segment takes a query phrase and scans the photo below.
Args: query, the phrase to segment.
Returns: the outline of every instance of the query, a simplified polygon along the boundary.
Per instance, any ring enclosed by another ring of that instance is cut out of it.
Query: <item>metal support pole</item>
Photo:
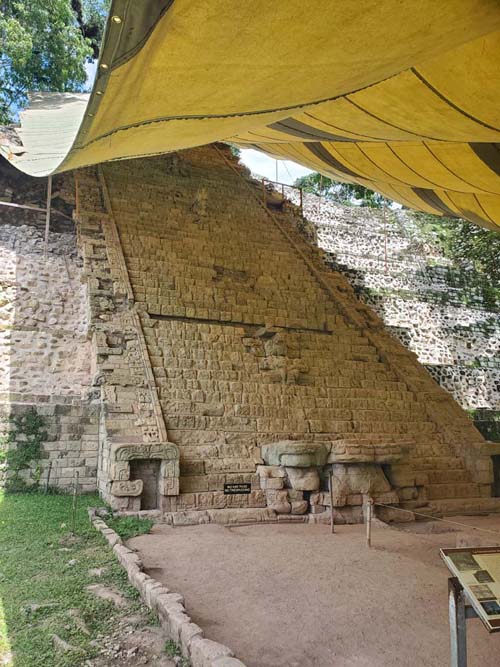
[[[78,481],[79,475],[78,471],[75,471],[74,484],[73,491],[72,514],[72,529],[71,531],[74,536],[76,529],[76,519],[77,497]]]
[[[331,509],[331,534],[335,533],[334,525],[333,504],[333,473],[334,472],[330,471],[329,480],[330,501]]]
[[[366,538],[367,546],[371,548],[371,532],[372,524],[373,504],[373,500],[369,499],[366,505]]]
[[[466,617],[465,594],[461,585],[456,577],[452,577],[448,579],[449,603],[450,644],[451,652],[451,667],[467,667],[466,625]]]
[[[79,187],[78,172],[76,171],[74,172],[75,194],[75,212],[77,220],[79,220],[80,213],[79,198]]]
[[[50,222],[51,207],[52,187],[52,177],[50,174],[48,177],[47,191],[46,210],[45,235],[44,256],[46,260],[47,257]]]
[[[386,200],[384,196],[383,203],[383,209],[384,231],[384,257],[385,273],[389,272],[388,271],[387,248],[387,230],[386,207]]]
[[[54,462],[50,461],[49,462],[47,473],[47,476],[45,486],[45,494],[47,494],[49,489],[51,473],[53,463]]]

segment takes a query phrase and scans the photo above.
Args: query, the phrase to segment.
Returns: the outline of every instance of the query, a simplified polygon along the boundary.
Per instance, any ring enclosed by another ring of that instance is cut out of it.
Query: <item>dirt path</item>
[[[150,574],[185,596],[188,613],[204,630],[207,637],[226,644],[250,667],[446,667],[449,663],[449,635],[447,615],[447,570],[439,557],[439,547],[453,547],[465,539],[472,545],[471,532],[441,532],[443,524],[417,524],[402,530],[376,528],[373,537],[374,546],[370,551],[365,547],[363,526],[340,526],[333,537],[325,525],[261,525],[233,528],[211,525],[176,528],[156,525],[151,534],[135,538],[129,543],[139,550]],[[500,663],[500,635],[489,636],[479,620],[468,621],[469,667],[497,667]],[[500,517],[466,517],[458,520],[500,531]],[[479,541],[484,544],[486,535],[482,534]]]

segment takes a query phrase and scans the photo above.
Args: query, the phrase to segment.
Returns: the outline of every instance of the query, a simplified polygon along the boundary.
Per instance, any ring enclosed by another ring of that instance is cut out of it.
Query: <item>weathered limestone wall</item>
[[[331,266],[346,276],[360,298],[377,312],[384,321],[388,330],[413,352],[436,380],[466,409],[500,410],[500,302],[492,300],[492,291],[484,292],[484,278],[473,271],[454,266],[439,251],[421,236],[412,214],[404,211],[388,211],[385,222],[382,210],[341,206],[304,192],[304,215],[316,225],[319,246],[331,255]]]
[[[89,405],[87,394],[90,384],[90,342],[87,336],[86,287],[81,281],[81,267],[77,256],[75,231],[51,233],[46,260],[44,256],[43,223],[37,215],[11,209],[1,209],[0,215],[0,412],[3,417],[21,414],[33,407],[45,420],[48,439],[43,444],[42,460],[34,463],[24,476],[28,481],[39,475],[43,483],[51,461],[51,485],[71,487],[77,469],[83,490],[96,489],[98,406]],[[71,229],[72,223],[67,223],[64,228]]]
[[[43,254],[43,230],[33,226],[16,226],[5,224],[0,226],[0,260],[2,289],[0,347],[0,394],[37,395],[56,395],[80,397],[89,383],[90,363],[90,344],[87,338],[86,305],[86,288],[80,280],[81,270],[77,263],[74,233],[51,234],[47,261]]]
[[[151,457],[174,459],[177,446],[180,453],[180,495],[175,495],[175,466],[161,478],[171,482],[160,492],[162,509],[205,509],[237,506],[272,507],[291,512],[293,501],[320,513],[328,503],[324,476],[314,490],[289,482],[293,474],[255,468],[264,463],[262,446],[282,441],[321,444],[329,462],[348,467],[352,462],[391,466],[387,486],[371,468],[361,483],[341,483],[336,503],[339,511],[361,504],[362,492],[410,506],[466,498],[478,501],[490,495],[491,462],[484,452],[484,440],[456,404],[416,361],[415,356],[385,332],[382,321],[356,298],[348,282],[325,265],[316,249],[306,243],[294,226],[300,222],[293,211],[270,213],[262,203],[260,184],[250,181],[225,151],[211,146],[170,156],[103,165],[101,179],[96,169],[79,172],[80,189],[78,218],[85,273],[90,292],[96,375],[104,404],[100,451],[100,490],[122,508],[137,509],[141,491],[130,477],[130,460]],[[251,482],[250,495],[224,496],[224,483]]]

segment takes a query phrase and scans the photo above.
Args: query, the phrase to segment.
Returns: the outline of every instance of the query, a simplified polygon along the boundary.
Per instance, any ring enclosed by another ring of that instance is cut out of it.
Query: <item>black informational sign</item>
[[[224,494],[227,495],[246,494],[250,494],[251,490],[251,483],[224,483]]]

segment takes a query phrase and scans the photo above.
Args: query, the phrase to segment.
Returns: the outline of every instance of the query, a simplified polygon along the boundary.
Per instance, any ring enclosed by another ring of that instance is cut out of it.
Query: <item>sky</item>
[[[85,70],[87,75],[87,79],[86,83],[90,93],[95,77],[97,68],[97,60],[93,60],[89,62],[87,60],[84,65]]]
[[[312,171],[292,161],[284,160],[276,160],[254,149],[242,149],[240,159],[255,175],[268,178],[273,181],[277,181],[287,184],[293,184],[297,178],[312,173]],[[278,172],[278,177],[276,177],[276,169]]]

